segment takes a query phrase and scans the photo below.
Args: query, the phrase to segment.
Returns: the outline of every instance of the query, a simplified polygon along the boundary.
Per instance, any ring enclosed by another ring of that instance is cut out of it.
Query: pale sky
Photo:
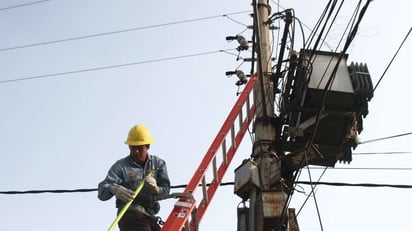
[[[235,102],[237,90],[235,77],[228,78],[224,73],[238,68],[250,72],[250,64],[236,61],[236,51],[219,52],[238,47],[236,42],[227,42],[224,37],[241,33],[251,40],[251,31],[244,26],[252,24],[250,0],[226,0],[192,1],[186,0],[162,1],[52,0],[15,8],[10,7],[37,1],[2,0],[0,4],[0,106],[2,110],[0,124],[0,183],[0,191],[96,188],[114,161],[128,155],[128,149],[124,142],[130,127],[140,123],[148,126],[156,141],[152,146],[150,152],[166,160],[172,185],[187,184]],[[300,230],[403,230],[410,226],[411,189],[317,186],[316,191],[317,211],[313,197],[306,203],[298,217]],[[98,200],[96,191],[87,193],[0,195],[1,230],[57,230],[62,231],[85,230],[106,230],[115,218],[114,199],[104,202]],[[374,0],[370,5],[359,28],[359,32],[348,52],[350,61],[366,63],[376,84],[410,28],[412,2],[399,0],[389,1]],[[411,82],[409,70],[412,44],[409,38],[380,83],[369,106],[370,112],[364,121],[364,130],[359,137],[363,141],[411,132],[409,98]],[[320,181],[329,182],[395,184],[412,185],[411,171],[398,168],[411,168],[412,154],[392,154],[354,155],[351,164],[337,164],[336,168],[363,168],[359,169],[328,169]],[[232,185],[219,188],[200,225],[200,230],[236,230],[236,208],[241,199],[234,194]],[[308,27],[313,27],[328,1],[303,1],[292,0],[279,2],[283,8],[294,8],[296,16]],[[411,152],[409,136],[360,145],[354,153]],[[336,45],[357,3],[352,0],[346,2],[327,41],[331,46]],[[247,134],[223,182],[233,182],[234,169],[250,155],[252,143]],[[162,201],[160,216],[166,220],[176,200]],[[306,196],[295,191],[290,208],[300,209]],[[312,179],[316,179],[322,170],[311,170]],[[309,180],[305,169],[299,180]],[[273,12],[277,10],[276,1],[271,1]],[[303,184],[302,189],[308,194],[311,189]],[[301,49],[301,43],[295,43],[295,49]],[[301,32],[297,28],[296,37],[301,38]],[[305,37],[311,32],[305,27]],[[397,168],[397,170],[385,170],[381,168]],[[247,51],[242,57],[251,57]],[[15,79],[26,80],[6,82]],[[173,192],[184,191],[176,188]]]

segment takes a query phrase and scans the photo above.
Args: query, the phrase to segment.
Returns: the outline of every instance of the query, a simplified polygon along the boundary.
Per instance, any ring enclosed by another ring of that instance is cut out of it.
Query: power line
[[[385,168],[378,167],[372,168],[374,167],[332,167],[334,168],[330,167],[332,168],[328,168],[328,170],[380,170],[403,171],[411,171],[412,169],[412,168],[405,168],[399,167],[395,168],[391,168],[383,167]],[[322,170],[326,168],[322,167],[309,167],[310,170],[320,169]]]
[[[412,185],[408,185],[390,184],[384,184],[364,183],[353,183],[333,182],[314,182],[302,181],[298,181],[295,183],[302,184],[307,184],[305,185],[314,184],[319,185],[336,186],[340,186],[359,187],[389,187],[394,188],[411,189],[412,187]]]
[[[95,34],[88,35],[69,38],[63,39],[44,42],[28,44],[24,45],[17,46],[5,48],[0,48],[0,52],[19,49],[32,47],[45,45],[65,42],[84,39],[102,36],[104,36],[122,33],[134,31],[154,28],[174,25],[193,22],[200,21],[208,20],[220,17],[227,17],[231,20],[233,21],[234,20],[228,16],[231,15],[242,14],[250,11],[241,11],[239,12],[235,12],[227,14],[211,16],[198,18],[179,21],[166,23],[147,26],[125,29],[114,31]]]
[[[12,6],[3,8],[0,8],[0,11],[3,11],[17,8],[33,5],[46,2],[50,1],[52,0],[41,0],[43,1],[38,1],[22,4]]]
[[[358,144],[363,144],[379,141],[395,138],[397,138],[403,136],[411,135],[412,133],[412,132],[407,132],[409,133],[405,133],[391,136],[381,138],[373,139],[365,141],[358,142],[360,143]]]
[[[0,194],[7,194],[11,195],[24,194],[33,194],[52,193],[69,193],[86,192],[90,192],[97,191],[97,188],[92,188],[94,189],[81,189],[63,190],[36,190],[18,191],[0,191]]]
[[[296,181],[297,184],[301,184],[310,185],[308,184],[317,185],[337,186],[356,187],[389,187],[394,188],[411,189],[412,185],[389,184],[362,183],[356,183],[334,182],[322,182]],[[55,193],[59,193],[57,194],[66,193],[75,193],[94,192],[99,190],[96,188],[91,188],[87,189],[81,189],[59,190],[38,190],[16,191],[0,191],[0,194],[14,195],[25,194],[32,194]],[[225,182],[220,184],[220,186],[230,186],[234,185],[234,182]],[[184,188],[188,185],[177,185],[175,186],[171,186],[172,189]]]
[[[412,27],[411,27],[408,32],[404,38],[402,42],[397,50],[389,63],[384,71],[382,75],[375,86],[373,90],[374,93],[376,89],[381,81],[385,75],[387,71],[391,65],[398,53],[402,47],[404,43],[408,37],[412,29]]]
[[[412,154],[412,151],[408,151],[400,152],[402,151],[397,152],[395,151],[393,152],[368,152],[356,153],[352,153],[352,155],[386,155],[390,154],[388,155],[401,154]]]
[[[13,79],[4,80],[0,81],[0,84],[8,83],[13,82],[30,80],[44,78],[59,76],[79,73],[86,72],[101,70],[115,68],[144,64],[156,62],[166,61],[180,59],[206,55],[214,54],[216,53],[229,51],[235,49],[225,49],[227,50],[222,50],[206,52],[190,54],[165,58],[149,60],[142,61],[122,64],[106,66],[100,67],[90,68],[64,72],[49,74],[33,76],[17,78]]]

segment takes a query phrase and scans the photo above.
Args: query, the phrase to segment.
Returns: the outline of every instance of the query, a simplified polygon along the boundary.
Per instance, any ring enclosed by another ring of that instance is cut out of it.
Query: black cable
[[[393,61],[402,47],[404,43],[408,37],[411,32],[412,28],[412,27],[411,27],[405,37],[397,50],[389,63],[385,69],[382,75],[377,83],[374,88],[373,91],[374,92],[385,75],[387,71],[391,65]]]
[[[408,185],[390,184],[384,184],[366,183],[353,183],[335,182],[317,182],[313,184],[319,185],[336,186],[341,186],[360,187],[388,187],[395,188],[408,189],[412,188],[412,185]],[[301,184],[305,184],[307,185],[311,183],[312,182],[303,181],[299,181],[296,183]]]
[[[94,71],[107,69],[123,67],[128,66],[137,65],[156,62],[172,60],[206,55],[222,52],[229,51],[235,49],[225,49],[227,50],[222,50],[214,51],[199,53],[184,55],[172,57],[158,59],[142,61],[115,65],[84,69],[71,71],[57,73],[41,75],[25,77],[18,78],[0,81],[0,84],[12,82],[22,81],[35,79],[46,78],[50,77],[66,75],[71,74],[76,74],[78,73]]]
[[[322,231],[324,230],[323,228],[323,224],[320,213],[319,205],[317,199],[316,192],[315,194],[315,189],[317,185],[318,184],[313,184],[313,182],[310,169],[308,167],[307,169],[308,175],[309,175],[311,190],[311,192],[313,196],[315,206],[317,213],[317,215],[320,227]],[[305,161],[308,166],[307,153],[308,152],[305,152]],[[325,173],[326,169],[324,169],[324,171],[322,175],[320,177],[317,182],[319,182],[320,179],[323,175]],[[308,196],[307,198],[309,198]]]
[[[323,26],[320,31],[319,34],[318,38],[315,41],[315,43],[312,49],[312,55],[310,56],[310,60],[312,59],[313,53],[314,51],[318,49],[318,46],[324,33],[328,23],[336,6],[336,0],[332,1],[329,2],[328,7],[329,9],[329,4],[331,4],[331,6],[327,15],[326,20],[323,25]]]
[[[362,22],[363,16],[364,16],[369,5],[372,0],[367,0],[365,4],[360,11],[357,21],[354,25],[354,26],[350,32],[349,31],[348,37],[343,49],[344,50],[346,51],[351,43],[355,37],[357,33],[361,20]],[[360,4],[362,0],[360,0],[359,3]]]
[[[303,208],[309,200],[309,199],[312,194],[315,195],[314,189],[315,189],[317,185],[314,187],[313,188],[313,184],[311,184],[311,190],[309,194],[307,195],[305,200],[296,214],[296,217],[299,216],[299,215]],[[318,178],[317,182],[320,182],[320,180],[324,175],[325,174],[327,169],[329,168],[327,167],[325,168],[323,168],[323,172],[321,174]],[[293,188],[296,188],[297,184],[298,183],[295,183],[295,187]]]
[[[392,155],[397,154],[412,154],[412,151],[400,151],[398,152],[395,151],[391,152],[364,152],[360,153],[356,152],[352,153],[352,155],[388,155],[388,154]]]
[[[320,45],[320,49],[322,47],[325,42],[326,39],[331,30],[333,25],[336,20],[343,5],[344,1],[342,1],[337,10],[331,22],[329,27],[326,32],[324,38],[321,43]],[[342,35],[342,39],[343,37],[345,33],[345,31]],[[337,50],[337,47],[336,48]]]
[[[412,134],[412,132],[407,132],[409,133],[405,133],[391,136],[380,138],[364,141],[359,142],[359,144],[363,144],[379,141],[395,138],[403,136],[410,135]]]
[[[249,26],[232,18],[227,14],[224,15],[221,15],[225,17],[226,17],[230,20],[245,27],[247,27]]]
[[[0,191],[0,194],[7,194],[11,195],[24,194],[32,194],[51,193],[69,193],[84,192],[88,192],[97,191],[97,188],[93,188],[95,189],[82,189],[64,190],[36,190],[18,191]]]
[[[317,185],[338,186],[361,187],[387,187],[407,189],[412,188],[412,185],[389,184],[362,183],[356,183],[334,182],[318,182],[300,181],[296,181],[297,184],[303,184],[307,185],[310,184]],[[84,189],[62,190],[38,190],[16,191],[0,191],[0,194],[12,195],[25,194],[30,194],[53,193],[76,193],[91,192],[98,191],[97,187],[90,189]],[[220,184],[220,186],[229,186],[234,185],[234,182],[225,182]],[[171,186],[171,189],[185,188],[188,185],[177,185],[175,186]],[[211,184],[207,184],[208,186]]]
[[[399,171],[411,171],[412,169],[412,168],[399,168],[377,167],[373,168],[361,167],[335,167],[331,168],[327,168],[330,170],[377,170],[381,171],[382,170]],[[319,167],[310,167],[311,170],[318,169],[318,170],[322,170],[325,168]]]
[[[46,2],[50,1],[52,0],[41,0],[43,1],[39,1],[27,3],[11,6],[10,7],[0,8],[0,11],[3,11],[17,8],[33,5]]]
[[[240,11],[242,12],[237,12],[221,15],[211,16],[193,19],[184,20],[180,21],[166,23],[148,26],[138,27],[120,30],[114,31],[95,34],[75,37],[57,40],[37,43],[23,45],[5,48],[0,48],[0,52],[31,47],[58,43],[71,41],[84,39],[102,36],[112,35],[115,34],[129,32],[139,30],[150,29],[152,28],[168,26],[180,24],[194,22],[199,21],[208,20],[220,17],[227,17],[230,19],[227,15],[232,15],[245,13],[250,11]]]
[[[319,29],[323,20],[324,20],[326,14],[329,7],[331,3],[331,0],[329,0],[328,4],[326,6],[321,14],[321,15],[313,28],[314,29],[308,28],[311,32],[308,37],[308,40],[304,43],[308,46],[304,47],[305,50],[309,49],[310,46],[315,38],[315,35],[320,36],[317,32]]]

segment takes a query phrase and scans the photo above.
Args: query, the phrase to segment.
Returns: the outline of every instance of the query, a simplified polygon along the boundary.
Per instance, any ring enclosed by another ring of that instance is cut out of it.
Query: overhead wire
[[[327,168],[330,170],[377,170],[382,171],[380,170],[393,171],[411,171],[412,169],[412,168],[405,168],[399,167],[395,168],[383,167],[374,167],[376,168],[370,167],[334,167],[332,168]],[[325,168],[319,167],[310,167],[310,169],[324,170],[323,169]]]
[[[94,192],[99,190],[96,188],[85,188],[83,189],[57,189],[35,190],[16,190],[0,191],[0,194],[9,195],[35,194],[52,193],[60,194],[67,193],[79,193]],[[311,182],[315,185],[337,186],[356,187],[386,187],[406,189],[412,189],[412,185],[398,184],[388,184],[366,183],[356,183],[334,182],[322,182]],[[171,186],[171,189],[175,189],[184,188],[188,185],[183,184]],[[235,182],[222,182],[219,186],[233,186]],[[308,181],[297,181],[296,184],[303,184],[307,185],[312,184]],[[203,187],[200,184],[199,187]],[[208,186],[211,184],[207,184]]]
[[[409,36],[410,32],[411,34],[412,27],[411,27],[405,36],[402,42],[395,53],[387,66],[379,79],[373,90],[374,93],[376,89],[384,77],[387,71],[393,62],[400,50],[403,46],[405,42]]]
[[[341,36],[341,37],[334,51],[336,53],[338,53],[338,47],[339,49],[341,43],[344,39],[346,33],[350,27],[353,27],[353,23],[355,22],[356,15],[358,14],[361,2],[358,2],[358,4],[355,9],[350,19],[348,24],[345,29]],[[332,28],[334,22],[335,22],[339,12],[342,8],[344,2],[342,1],[338,8],[337,12],[336,12],[324,37],[322,40],[320,47],[322,47],[329,33]],[[322,85],[323,80],[326,76],[326,74],[330,66],[334,60],[334,57],[330,57],[328,64],[316,88],[320,88],[321,83]],[[335,76],[332,76],[332,83],[334,80]],[[338,65],[339,61],[338,63],[335,65]]]
[[[1,8],[0,7],[0,11],[5,11],[7,10],[19,8],[33,5],[42,3],[52,1],[50,0],[40,0],[42,1],[38,1],[26,3],[12,6]]]
[[[337,1],[334,1],[330,0],[324,10],[315,26],[315,29],[312,30],[312,32],[308,38],[309,40],[309,42],[307,42],[308,47],[307,47],[304,49],[309,49],[309,47],[315,37],[315,34],[319,36],[318,37],[315,41],[315,43],[312,48],[312,50],[316,50],[320,41],[327,24],[335,6],[336,2]],[[321,26],[323,21],[326,18],[326,20],[323,24],[323,26],[319,33],[317,32]],[[325,16],[327,15],[328,11],[329,13],[327,17]]]
[[[230,17],[229,14],[226,14],[222,15],[222,16],[226,17],[230,20],[238,24],[242,25],[246,27],[247,27],[249,26],[241,22]],[[243,13],[245,13],[244,11]]]
[[[323,223],[321,218],[319,206],[316,195],[315,190],[316,187],[314,183],[313,185],[312,175],[309,167],[307,167],[307,170],[309,178],[309,184],[311,188],[311,190],[308,196],[307,197],[308,200],[310,196],[312,193],[313,197],[315,206],[317,214],[318,220],[320,227],[321,230],[325,230],[323,228]],[[305,151],[305,160],[306,164],[308,162],[307,157],[307,151]],[[320,180],[320,179],[324,174],[327,168],[325,168],[323,172],[319,178],[317,182]],[[303,207],[305,205],[302,205],[302,209]]]
[[[321,49],[323,45],[331,30],[333,25],[336,20],[337,16],[338,16],[340,11],[342,8],[344,1],[341,1],[341,4],[339,4],[338,8],[335,13],[334,16],[331,21],[329,27],[326,32],[325,35],[322,40],[320,46]],[[344,34],[344,32],[341,37],[343,40]],[[336,48],[337,49],[338,45]]]
[[[408,133],[404,133],[396,135],[395,135],[379,138],[363,141],[360,141],[359,144],[365,144],[379,141],[391,139],[400,137],[405,136],[412,135],[412,132],[406,132]]]
[[[303,208],[309,200],[309,199],[313,193],[314,196],[315,194],[314,189],[315,189],[313,184],[310,184],[311,188],[311,190],[309,194],[307,195],[305,200],[302,204],[300,208],[296,214],[296,218],[298,216]],[[320,182],[320,180],[324,175],[326,173],[327,167],[322,169],[324,170],[323,171],[316,182]],[[312,182],[312,180],[309,181]]]
[[[390,154],[388,155],[404,154],[412,154],[412,151],[397,151],[399,152],[393,151],[395,152],[355,152],[351,154],[354,155],[386,155]]]
[[[326,14],[328,7],[329,3],[330,5],[331,0],[329,0],[329,2],[327,6],[325,7],[318,20],[313,28],[309,28],[309,29],[311,32],[308,37],[307,41],[305,41],[306,47],[305,45],[304,49],[308,49],[310,46],[310,45],[315,37],[315,35],[319,36],[317,32]]]
[[[86,39],[90,38],[110,35],[129,32],[133,31],[149,29],[154,28],[174,25],[194,22],[208,20],[222,17],[226,17],[233,21],[229,16],[230,15],[243,14],[251,11],[241,11],[220,15],[210,16],[197,18],[178,21],[146,26],[138,27],[131,28],[113,31],[101,33],[87,35],[68,38],[62,39],[43,42],[35,43],[3,48],[0,48],[0,52],[19,49],[32,47],[46,45],[59,43],[78,40]]]
[[[335,182],[317,182],[314,184],[319,185],[336,186],[340,186],[359,187],[388,187],[393,188],[408,189],[412,189],[412,185],[391,184],[384,184],[366,183],[353,183]],[[304,181],[299,181],[296,183],[301,184],[310,184],[310,182]]]
[[[53,77],[79,73],[86,72],[96,71],[100,70],[116,68],[129,66],[145,64],[149,63],[165,61],[172,60],[187,58],[198,56],[201,56],[208,55],[212,54],[234,50],[235,49],[228,49],[224,50],[221,50],[205,52],[189,54],[185,55],[171,57],[155,59],[122,64],[112,65],[99,67],[82,69],[78,70],[69,71],[50,74],[39,75],[33,76],[23,77],[5,80],[0,80],[0,84],[3,84],[13,82],[30,80],[37,79]]]

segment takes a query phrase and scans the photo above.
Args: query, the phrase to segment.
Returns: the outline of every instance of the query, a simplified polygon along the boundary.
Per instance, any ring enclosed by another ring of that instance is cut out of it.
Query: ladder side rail
[[[202,200],[198,207],[197,214],[198,214],[197,218],[197,222],[201,223],[200,222],[215,194],[230,164],[233,159],[240,144],[250,124],[255,113],[255,109],[254,105],[249,111],[250,111],[251,118],[246,118],[242,124],[243,128],[237,134],[235,139],[236,145],[232,145],[227,153],[227,164],[222,162],[218,170],[218,180],[216,183],[215,181],[211,182],[207,190],[207,200]],[[195,228],[197,224],[190,222],[191,230],[196,230]]]
[[[202,181],[205,176],[206,171],[216,156],[217,150],[219,149],[233,125],[237,116],[242,109],[243,104],[249,99],[249,96],[254,87],[254,86],[258,79],[257,76],[252,76],[249,80],[242,92],[239,96],[234,106],[230,112],[228,116],[201,162],[184,191],[185,193],[189,193],[193,195],[196,190],[198,186]],[[196,205],[195,201],[191,199],[187,198],[180,198],[176,203],[173,209],[165,223],[162,230],[173,231],[180,231],[188,220],[189,217]]]

